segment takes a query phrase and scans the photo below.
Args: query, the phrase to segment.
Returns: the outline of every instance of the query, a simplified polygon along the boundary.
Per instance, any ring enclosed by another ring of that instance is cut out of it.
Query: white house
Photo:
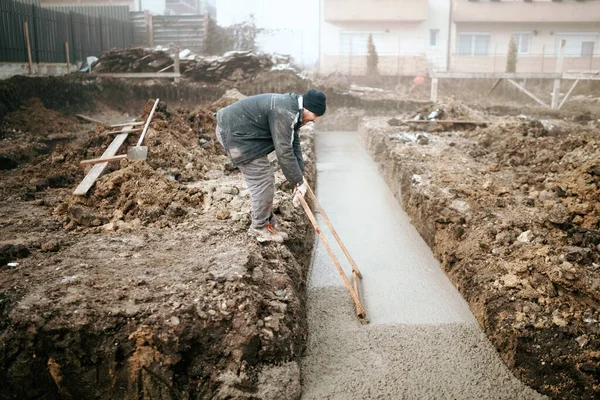
[[[597,44],[600,27],[600,1],[571,0],[374,0],[321,0],[320,53],[320,71],[324,73],[339,72],[352,75],[365,74],[368,36],[372,34],[379,57],[379,72],[384,75],[415,75],[433,71],[504,72],[509,42],[512,37],[517,45],[518,57],[517,72],[555,72],[557,57],[561,40],[566,40],[564,70],[587,70],[600,68],[600,58]]]

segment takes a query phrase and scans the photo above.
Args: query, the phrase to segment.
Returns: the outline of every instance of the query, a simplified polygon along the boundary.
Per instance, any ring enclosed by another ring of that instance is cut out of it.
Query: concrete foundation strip
[[[337,258],[333,252],[327,240],[321,231],[313,214],[304,197],[299,196],[300,203],[312,224],[315,230],[333,261],[335,266],[350,294],[355,304],[357,316],[362,322],[368,322],[365,310],[358,296],[358,287],[355,283],[356,290],[351,284],[345,274]],[[353,269],[353,275],[357,275],[357,274]]]

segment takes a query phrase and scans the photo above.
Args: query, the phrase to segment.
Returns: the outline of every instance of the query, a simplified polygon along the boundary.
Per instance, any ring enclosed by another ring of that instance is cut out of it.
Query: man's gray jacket
[[[217,116],[217,121],[225,148],[232,161],[234,168],[275,151],[280,165],[287,180],[294,186],[302,183],[303,179],[304,168],[298,131],[302,121],[302,97],[293,93],[286,94],[264,94],[248,97],[218,111]]]

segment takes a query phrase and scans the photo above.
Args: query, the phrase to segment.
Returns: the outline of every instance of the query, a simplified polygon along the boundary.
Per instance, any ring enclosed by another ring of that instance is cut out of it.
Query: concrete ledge
[[[66,63],[61,64],[55,63],[33,63],[33,76],[54,76],[65,75],[67,72],[67,68]],[[29,70],[29,63],[0,63],[0,79],[7,79],[16,75],[30,75]],[[79,64],[71,64],[71,72],[76,72],[79,68]]]

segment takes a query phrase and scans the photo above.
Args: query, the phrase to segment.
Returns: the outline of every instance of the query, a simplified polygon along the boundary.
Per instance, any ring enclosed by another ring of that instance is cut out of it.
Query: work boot
[[[279,226],[276,222],[274,223],[269,224],[272,225],[276,232],[280,234],[283,238],[284,241],[286,241],[289,239],[289,235],[285,232],[281,230],[280,230]]]
[[[272,241],[278,243],[283,243],[287,238],[287,234],[278,231],[274,228],[272,224],[267,225],[267,226],[259,228],[250,227],[248,231],[248,235],[256,238],[258,242],[263,242]]]

